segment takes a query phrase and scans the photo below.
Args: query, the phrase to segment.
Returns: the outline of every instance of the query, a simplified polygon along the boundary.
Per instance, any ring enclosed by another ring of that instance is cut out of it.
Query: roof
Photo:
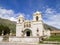
[[[60,30],[54,30],[56,31],[51,31],[51,33],[60,33]]]

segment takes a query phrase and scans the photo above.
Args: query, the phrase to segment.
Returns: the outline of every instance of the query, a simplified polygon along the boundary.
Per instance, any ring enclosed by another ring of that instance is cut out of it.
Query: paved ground
[[[17,42],[0,42],[0,45],[60,45],[60,44],[39,44],[27,43],[29,44]]]

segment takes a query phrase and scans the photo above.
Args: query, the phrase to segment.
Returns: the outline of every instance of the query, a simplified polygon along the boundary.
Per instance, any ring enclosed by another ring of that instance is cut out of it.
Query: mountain
[[[8,26],[10,28],[11,32],[15,33],[16,29],[15,27],[16,27],[15,23],[16,25],[16,22],[8,20],[9,19],[4,19],[0,18],[0,24],[5,25],[3,26]]]
[[[60,29],[57,28],[50,25],[44,23],[44,28],[46,29],[50,29],[51,31],[54,30],[60,30]]]
[[[8,26],[13,34],[14,33],[16,32],[16,22],[8,20],[9,19],[4,19],[0,18],[0,24],[5,25],[3,26]],[[46,24],[44,22],[44,27],[45,29],[56,30],[60,30],[60,29],[57,28]]]

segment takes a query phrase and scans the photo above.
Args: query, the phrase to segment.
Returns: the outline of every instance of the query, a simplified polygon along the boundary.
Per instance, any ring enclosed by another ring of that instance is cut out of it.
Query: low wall
[[[3,36],[0,36],[0,41],[3,41]]]
[[[12,42],[16,42],[27,43],[38,43],[39,42],[39,38],[35,37],[9,37],[9,41]]]

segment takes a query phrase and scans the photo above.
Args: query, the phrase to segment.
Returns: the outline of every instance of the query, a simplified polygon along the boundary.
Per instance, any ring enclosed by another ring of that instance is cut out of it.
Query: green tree
[[[0,34],[1,36],[3,29],[4,31],[4,27],[1,23],[0,26]]]
[[[0,34],[1,36],[3,32],[4,35],[9,34],[10,34],[10,30],[8,26],[3,26],[5,25],[0,24]]]
[[[10,30],[9,27],[5,26],[4,29],[4,35],[9,34],[10,34]]]

